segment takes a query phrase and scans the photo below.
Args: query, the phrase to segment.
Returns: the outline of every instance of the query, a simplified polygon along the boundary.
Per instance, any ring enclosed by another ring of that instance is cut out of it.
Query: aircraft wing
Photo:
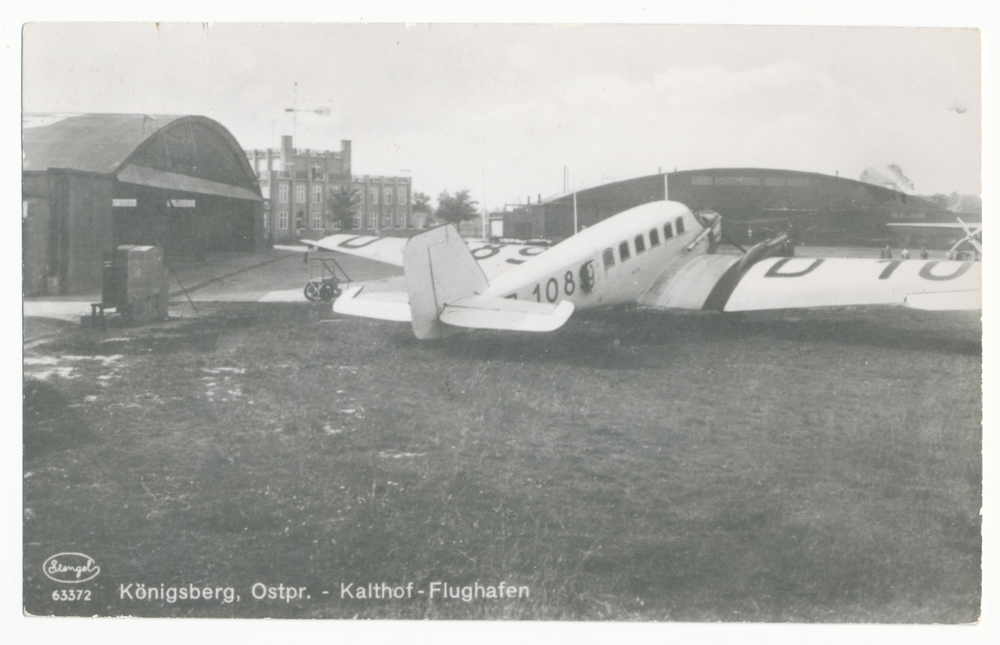
[[[945,310],[981,309],[982,266],[981,262],[787,257],[772,257],[747,265],[737,256],[705,255],[695,258],[680,269],[660,277],[640,299],[638,305],[659,309],[673,308],[736,311],[853,305],[898,305],[922,309]]]
[[[397,266],[403,266],[403,249],[408,239],[399,237],[362,236],[345,234],[337,234],[317,240],[300,240],[305,244],[311,247],[353,255]]]
[[[331,251],[344,253],[397,266],[403,266],[403,250],[409,238],[397,237],[364,236],[345,234],[337,234],[317,240],[300,240],[305,245]],[[488,280],[492,281],[495,277],[545,251],[546,247],[541,246],[467,241],[466,244]]]

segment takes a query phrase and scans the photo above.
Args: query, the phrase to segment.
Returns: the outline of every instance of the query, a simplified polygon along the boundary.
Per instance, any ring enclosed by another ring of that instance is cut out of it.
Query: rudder
[[[483,292],[488,286],[488,281],[455,227],[451,224],[435,228],[410,238],[403,251],[403,262],[414,333],[418,339],[440,338],[457,330],[439,322],[439,316],[445,305],[463,298]]]

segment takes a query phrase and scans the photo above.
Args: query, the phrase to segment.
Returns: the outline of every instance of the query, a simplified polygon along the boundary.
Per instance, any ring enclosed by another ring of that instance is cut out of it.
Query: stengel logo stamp
[[[100,569],[91,557],[84,554],[67,552],[50,556],[43,565],[43,571],[47,577],[57,582],[66,583],[79,583],[91,580],[100,574]]]

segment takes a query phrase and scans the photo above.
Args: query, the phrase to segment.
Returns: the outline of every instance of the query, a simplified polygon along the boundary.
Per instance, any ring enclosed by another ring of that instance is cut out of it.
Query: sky
[[[474,200],[493,208],[563,192],[565,167],[572,188],[673,170],[712,167],[767,167],[819,172],[857,178],[865,167],[898,164],[920,193],[981,193],[980,32],[954,28],[611,25],[410,24],[84,23],[43,22],[28,25],[23,33],[23,111],[195,114],[211,117],[229,129],[244,148],[278,147],[281,134],[295,134],[295,147],[339,150],[342,138],[353,141],[354,174],[410,175],[415,190],[431,195],[468,188]],[[309,111],[329,107],[329,117]]]

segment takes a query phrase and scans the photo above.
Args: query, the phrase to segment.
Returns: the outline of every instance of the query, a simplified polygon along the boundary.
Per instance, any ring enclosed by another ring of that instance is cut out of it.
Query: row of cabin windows
[[[663,232],[664,240],[671,239],[674,235],[674,225],[678,235],[685,232],[683,217],[677,217],[673,224],[668,222],[663,226]],[[619,244],[619,261],[624,262],[630,259],[631,255],[629,241],[624,241]],[[645,234],[640,234],[635,237],[634,243],[636,255],[646,252]],[[603,261],[606,269],[615,265],[615,258],[613,248],[608,248],[603,253]],[[658,229],[654,228],[649,231],[649,236],[650,248],[659,246],[660,242]]]

